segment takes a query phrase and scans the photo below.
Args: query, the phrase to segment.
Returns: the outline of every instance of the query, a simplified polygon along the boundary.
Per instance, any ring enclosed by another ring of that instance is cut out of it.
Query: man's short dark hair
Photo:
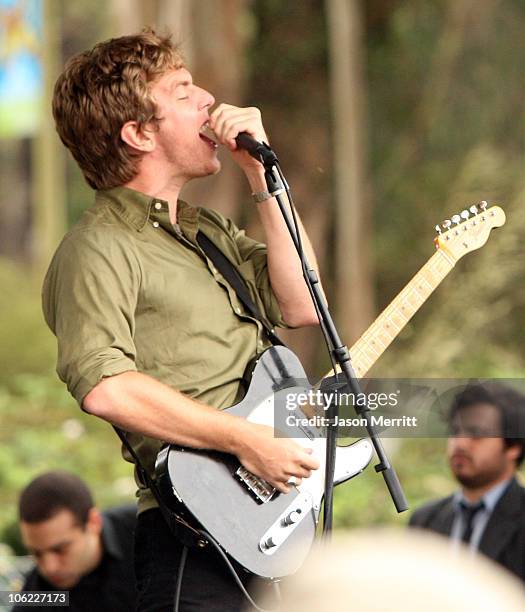
[[[87,522],[89,511],[95,505],[90,491],[84,482],[74,474],[62,471],[52,471],[43,474],[31,481],[22,492],[19,501],[19,517],[21,521],[28,523],[38,523],[50,519],[63,510],[69,510],[75,518],[77,524],[84,526]]]
[[[456,395],[452,403],[449,414],[449,423],[452,423],[460,411],[470,406],[482,404],[492,405],[498,410],[501,421],[501,432],[494,432],[494,436],[503,437],[506,447],[517,446],[521,447],[521,452],[517,459],[517,467],[522,464],[525,454],[525,439],[523,435],[523,425],[525,418],[525,396],[516,390],[498,383],[490,382],[481,384],[469,385],[463,391]]]

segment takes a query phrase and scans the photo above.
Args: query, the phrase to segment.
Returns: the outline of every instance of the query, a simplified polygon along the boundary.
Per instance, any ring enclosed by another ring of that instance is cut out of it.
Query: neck
[[[462,490],[464,497],[471,503],[475,503],[481,499],[484,495],[494,487],[511,478],[514,472],[504,472],[500,477],[493,481],[485,485],[478,487],[473,488],[464,486]]]
[[[101,535],[95,540],[94,547],[90,556],[89,562],[85,570],[84,575],[88,574],[95,570],[100,564],[102,560],[104,553],[104,549]]]

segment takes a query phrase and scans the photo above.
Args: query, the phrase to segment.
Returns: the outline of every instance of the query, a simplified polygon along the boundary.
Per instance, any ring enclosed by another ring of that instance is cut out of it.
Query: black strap
[[[270,341],[273,345],[286,346],[278,337],[262,315],[259,309],[251,297],[244,281],[235,266],[202,231],[198,231],[197,236],[197,241],[202,250],[205,254],[213,263],[222,275],[234,290],[237,296],[246,308],[250,314],[262,324]]]
[[[182,544],[189,547],[202,546],[202,537],[198,531],[185,522],[167,506],[157,485],[148,473],[137,454],[128,440],[125,432],[117,426],[113,425],[114,429],[134,460],[141,479],[151,491],[156,500],[163,517],[174,536],[178,538]]]

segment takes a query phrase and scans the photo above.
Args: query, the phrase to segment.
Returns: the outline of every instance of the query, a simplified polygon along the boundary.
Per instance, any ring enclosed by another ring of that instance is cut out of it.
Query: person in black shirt
[[[36,567],[27,575],[22,591],[69,591],[69,609],[73,612],[129,612],[135,610],[136,604],[135,580],[133,566],[133,547],[136,509],[134,505],[127,505],[100,512],[94,505],[90,491],[80,478],[65,472],[56,471],[43,474],[32,481],[21,494],[19,505],[20,528],[23,541],[27,549],[35,557]],[[20,605],[12,610],[28,609]]]

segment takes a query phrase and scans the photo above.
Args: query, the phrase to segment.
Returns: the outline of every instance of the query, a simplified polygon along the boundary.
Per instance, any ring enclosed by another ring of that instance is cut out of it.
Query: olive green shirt
[[[242,378],[249,361],[270,345],[261,324],[248,314],[234,291],[203,253],[195,240],[200,229],[236,266],[249,288],[251,296],[271,326],[283,324],[278,304],[269,281],[265,246],[249,238],[231,222],[213,210],[190,206],[179,199],[176,225],[171,225],[167,202],[122,187],[97,192],[94,206],[84,212],[79,222],[65,235],[52,260],[43,284],[43,308],[46,321],[58,340],[58,375],[81,406],[84,398],[103,378],[129,371],[140,371],[177,390],[217,408],[225,408],[239,401],[243,392]],[[136,434],[127,436],[151,475],[162,442]],[[139,512],[155,505],[151,494],[137,478],[139,485]],[[131,460],[124,448],[124,458]]]

